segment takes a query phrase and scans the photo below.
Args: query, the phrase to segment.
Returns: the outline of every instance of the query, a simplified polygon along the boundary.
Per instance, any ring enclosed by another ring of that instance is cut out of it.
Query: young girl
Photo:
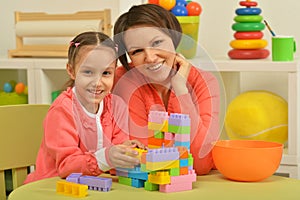
[[[114,74],[116,66],[117,48],[115,44],[109,37],[102,33],[98,32],[85,32],[75,37],[70,43],[68,54],[68,62],[66,68],[70,77],[69,86],[52,104],[44,121],[44,137],[37,158],[36,165],[36,169],[33,173],[29,174],[25,182],[26,183],[49,177],[58,176],[64,178],[74,172],[80,172],[87,175],[92,175],[96,176],[114,167],[132,167],[138,164],[139,160],[133,156],[138,153],[131,148],[136,147],[145,148],[142,144],[137,141],[129,141],[128,132],[128,114],[126,114],[126,107],[120,99],[110,93],[113,84]]]

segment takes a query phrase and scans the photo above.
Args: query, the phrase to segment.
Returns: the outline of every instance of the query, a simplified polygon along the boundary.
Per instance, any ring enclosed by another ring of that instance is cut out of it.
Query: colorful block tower
[[[150,111],[148,119],[148,129],[149,135],[148,144],[149,150],[138,150],[140,155],[141,164],[133,169],[117,169],[116,173],[119,177],[119,183],[135,187],[143,187],[147,190],[153,191],[154,190],[158,190],[161,192],[175,192],[188,190],[192,190],[192,182],[196,182],[196,175],[193,169],[193,158],[190,152],[190,119],[188,115],[174,113],[169,116],[167,112],[155,111]]]
[[[257,7],[258,3],[250,0],[240,1],[239,4],[241,6],[245,6],[245,8],[239,8],[235,10],[237,15],[234,19],[235,23],[232,26],[232,30],[236,31],[234,35],[235,40],[230,41],[230,45],[233,49],[228,52],[228,56],[232,59],[261,59],[265,58],[269,56],[269,50],[264,49],[267,45],[267,41],[263,39],[263,34],[262,29],[264,31],[265,25],[262,21],[263,17],[260,15],[262,11]]]

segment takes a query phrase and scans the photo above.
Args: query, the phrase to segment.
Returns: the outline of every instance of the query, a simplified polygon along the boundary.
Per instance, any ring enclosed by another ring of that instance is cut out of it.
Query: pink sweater
[[[98,165],[99,158],[96,158],[96,151],[100,149],[104,154],[105,158],[101,158],[109,162],[107,155],[107,151],[112,144],[119,144],[128,139],[128,115],[126,115],[126,107],[122,104],[119,98],[113,95],[108,95],[104,100],[104,104],[102,113],[99,119],[92,115],[88,115],[83,109],[71,88],[68,88],[68,90],[62,93],[53,103],[50,108],[44,121],[44,136],[38,154],[36,162],[36,169],[33,173],[29,174],[25,182],[26,183],[50,177],[57,176],[64,178],[71,173],[78,172],[88,175],[93,175],[97,176],[103,172]],[[102,147],[98,147],[97,122],[102,125],[103,134]]]
[[[194,168],[198,175],[207,174],[212,168],[214,166],[211,152],[213,146],[212,142],[217,140],[219,136],[219,84],[216,78],[210,73],[192,67],[189,74],[187,86],[190,93],[180,96],[176,96],[172,90],[171,92],[166,110],[162,101],[155,88],[149,83],[145,77],[134,68],[127,72],[124,67],[118,67],[116,73],[116,82],[113,93],[121,96],[129,106],[130,118],[130,133],[131,139],[137,139],[147,145],[148,135],[147,129],[148,119],[148,114],[150,110],[165,111],[169,113],[180,113],[189,114],[191,121],[191,146],[190,150],[194,158]]]

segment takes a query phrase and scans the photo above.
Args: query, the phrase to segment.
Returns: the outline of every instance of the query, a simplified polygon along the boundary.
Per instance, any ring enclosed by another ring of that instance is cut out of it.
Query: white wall
[[[1,5],[0,20],[1,29],[0,36],[0,57],[7,57],[7,50],[15,48],[14,13],[14,11],[35,11],[53,13],[59,13],[74,12],[88,10],[98,10],[106,8],[110,8],[112,12],[112,22],[114,22],[118,16],[129,8],[134,4],[138,4],[142,2],[147,2],[147,0],[50,0],[0,0]],[[227,53],[230,49],[229,43],[233,38],[234,31],[231,28],[235,14],[235,10],[240,7],[239,0],[194,0],[201,4],[203,9],[200,20],[199,39],[200,44],[204,47],[210,56],[214,58],[227,58]],[[269,23],[276,34],[294,35],[298,46],[300,45],[300,27],[298,24],[300,20],[300,14],[298,14],[300,7],[300,1],[296,0],[287,0],[283,1],[269,0],[256,0],[259,6],[262,10],[262,15]],[[282,83],[286,83],[286,77],[279,74],[275,74],[276,78],[273,76],[264,76],[259,80],[253,81],[253,78],[257,78],[257,74],[242,74],[242,90],[248,90],[263,85],[263,88],[277,93],[285,97],[287,92]],[[263,32],[265,33],[264,39],[270,42],[270,33],[266,28]],[[296,54],[299,58],[300,47]],[[270,50],[270,44],[266,47]]]
[[[110,8],[112,11],[112,21],[114,22],[120,13],[122,13],[127,10],[131,5],[142,2],[146,2],[148,0],[50,0],[8,0],[0,0],[1,5],[0,20],[1,27],[0,48],[0,57],[6,57],[7,49],[15,49],[14,26],[14,11],[34,11],[54,13],[59,13],[74,12],[88,10],[97,10],[106,8]],[[230,49],[229,43],[233,38],[234,31],[231,29],[231,25],[234,23],[235,11],[239,6],[239,0],[194,0],[201,4],[203,8],[203,12],[201,16],[199,34],[199,41],[212,57],[225,57]],[[258,7],[262,8],[262,15],[269,23],[276,34],[281,34],[294,35],[297,42],[300,40],[300,27],[298,23],[300,19],[300,14],[296,13],[300,11],[300,1],[296,0],[275,1],[273,0],[256,0],[258,3]],[[266,40],[270,41],[270,34],[267,29],[264,31]],[[295,54],[299,55],[300,50]],[[266,47],[270,49],[270,44]]]

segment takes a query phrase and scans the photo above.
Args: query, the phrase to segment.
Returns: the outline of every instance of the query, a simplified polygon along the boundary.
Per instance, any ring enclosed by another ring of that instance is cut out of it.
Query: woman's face
[[[110,92],[113,85],[114,75],[116,63],[116,59],[115,54],[111,48],[101,46],[96,48],[92,47],[81,49],[81,52],[77,55],[81,57],[75,65],[75,75],[74,77],[77,97],[81,103],[88,111],[93,112],[97,111],[99,103],[103,100],[106,95]]]
[[[159,83],[163,83],[170,80],[171,76],[171,69],[175,67],[173,66],[175,55],[175,49],[171,38],[163,32],[163,31],[156,27],[135,26],[129,29],[124,33],[124,37],[125,45],[132,63],[140,72],[146,76],[152,81]]]

